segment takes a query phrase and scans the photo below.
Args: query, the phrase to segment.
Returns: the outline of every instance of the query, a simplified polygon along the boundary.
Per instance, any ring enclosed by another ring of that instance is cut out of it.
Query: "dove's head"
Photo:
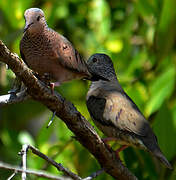
[[[37,8],[29,8],[31,9],[27,9],[24,14],[25,22],[24,32],[27,31],[30,33],[34,33],[36,32],[40,33],[41,31],[42,30],[47,26],[46,21],[44,16],[44,12],[41,9]]]
[[[89,71],[92,75],[93,76],[92,81],[102,80],[104,77],[104,80],[111,81],[111,80],[115,80],[116,78],[116,76],[112,60],[111,61],[110,57],[105,54],[96,53],[98,54],[93,54],[88,60],[87,62]]]

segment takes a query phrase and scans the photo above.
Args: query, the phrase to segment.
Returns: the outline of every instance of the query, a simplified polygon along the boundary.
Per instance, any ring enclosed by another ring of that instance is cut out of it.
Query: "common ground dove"
[[[88,59],[88,63],[89,71],[95,75],[101,76],[108,80],[92,81],[90,88],[87,94],[87,106],[91,116],[98,128],[111,140],[116,140],[119,144],[124,145],[116,152],[119,152],[129,146],[133,146],[135,147],[142,148],[150,152],[162,162],[167,168],[172,169],[172,167],[161,151],[158,144],[157,139],[148,122],[140,111],[136,105],[124,91],[118,81],[116,75],[113,65],[112,60],[107,55],[103,54],[94,54]]]

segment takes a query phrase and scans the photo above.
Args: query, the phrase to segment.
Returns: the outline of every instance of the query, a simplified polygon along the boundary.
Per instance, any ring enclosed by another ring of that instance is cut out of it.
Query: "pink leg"
[[[110,145],[106,143],[108,143],[110,141],[117,141],[117,138],[111,137],[106,137],[108,138],[104,138],[102,139],[105,144],[106,144],[109,149],[111,149]],[[128,147],[128,145],[124,145],[115,151],[116,153],[117,158],[119,159],[119,153]]]
[[[128,148],[128,145],[123,145],[123,146],[116,150],[116,155],[118,159],[119,157],[119,153],[125,149]]]
[[[49,85],[51,89],[51,93],[54,94],[54,90],[55,84],[54,83],[50,83]]]
[[[51,89],[51,93],[54,94],[54,87],[56,87],[60,86],[60,83],[58,82],[54,82],[56,83],[50,83],[49,85]]]

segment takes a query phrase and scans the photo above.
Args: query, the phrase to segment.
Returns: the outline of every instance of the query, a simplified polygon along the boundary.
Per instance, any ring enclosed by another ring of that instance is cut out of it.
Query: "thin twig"
[[[73,138],[71,138],[58,150],[60,151],[58,151],[50,158],[54,159],[63,152],[66,147],[73,141]],[[42,170],[46,170],[49,166],[51,164],[47,163],[43,165]]]
[[[23,168],[22,176],[22,180],[26,180],[26,172],[25,172],[27,168],[26,169],[27,165],[27,158],[28,144],[27,146],[26,144],[22,146],[22,149],[20,154],[22,157],[22,170]]]
[[[84,180],[91,180],[95,178],[104,172],[104,169],[101,169],[93,173],[89,176],[83,179]]]
[[[54,111],[52,115],[52,117],[47,126],[48,129],[49,127],[52,123],[56,114],[56,111]]]
[[[16,94],[14,93],[9,94],[0,96],[0,107],[11,104],[14,104],[22,102],[28,99],[30,99],[30,97],[27,93],[26,90],[24,90]]]
[[[0,168],[12,170],[15,170],[17,172],[22,172],[20,173],[24,172],[28,174],[32,174],[38,176],[38,177],[42,177],[50,179],[59,180],[66,180],[66,178],[64,178],[52,175],[52,174],[47,173],[43,171],[38,171],[29,169],[24,171],[23,169],[18,167],[14,166],[11,165],[6,163],[0,162]]]
[[[14,172],[10,177],[9,176],[7,180],[11,180],[17,173],[15,170]]]
[[[61,171],[66,175],[76,180],[81,180],[82,178],[72,172],[68,169],[62,166],[64,165],[61,164],[56,162],[44,154],[42,153],[36,148],[30,145],[27,145],[29,149],[31,149],[33,153],[37,155],[48,162],[49,163],[56,167],[59,171]]]

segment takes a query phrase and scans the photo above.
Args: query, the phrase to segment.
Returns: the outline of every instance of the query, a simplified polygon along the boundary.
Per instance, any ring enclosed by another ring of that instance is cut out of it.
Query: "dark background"
[[[176,162],[176,80],[176,53],[175,49],[176,21],[176,2],[173,0],[117,0],[74,0],[50,1],[40,0],[36,1],[32,0],[0,0],[0,38],[9,47],[11,51],[19,54],[19,42],[22,36],[22,31],[25,22],[23,16],[24,12],[27,8],[34,7],[40,8],[44,11],[49,26],[69,39],[86,60],[91,54],[99,52],[107,53],[113,60],[118,77],[120,82],[127,93],[133,99],[145,116],[150,122],[153,129],[157,136],[161,148],[166,157],[172,164],[175,168]],[[55,118],[54,122],[49,129],[45,129],[52,114],[47,108],[37,102],[31,100],[26,102],[5,107],[0,109],[0,160],[15,165],[20,165],[20,158],[17,154],[20,150],[22,144],[27,143],[33,144],[43,152],[81,176],[85,177],[100,168],[93,156],[75,140],[71,138],[72,134],[61,120]],[[124,164],[140,179],[145,180],[163,180],[167,179],[172,180],[176,180],[176,170],[170,171],[161,166],[149,153],[133,148],[129,148],[120,154]],[[88,88],[88,83],[80,80],[67,83],[55,89],[60,93],[75,104],[79,111],[93,124],[85,105],[85,99]],[[0,95],[6,94],[11,87],[14,77],[13,71],[5,69],[5,65],[0,63]],[[42,160],[31,153],[28,154],[28,167],[40,170],[44,168],[49,172],[57,174],[58,172],[55,168],[50,166],[46,167],[46,163]],[[0,169],[0,179],[5,179],[10,176],[11,172]],[[104,174],[96,179],[113,179],[109,176]],[[31,179],[38,179],[34,176],[27,176]],[[21,179],[19,175],[13,179]],[[117,149],[117,143],[112,146]],[[99,132],[102,138],[103,133]]]

